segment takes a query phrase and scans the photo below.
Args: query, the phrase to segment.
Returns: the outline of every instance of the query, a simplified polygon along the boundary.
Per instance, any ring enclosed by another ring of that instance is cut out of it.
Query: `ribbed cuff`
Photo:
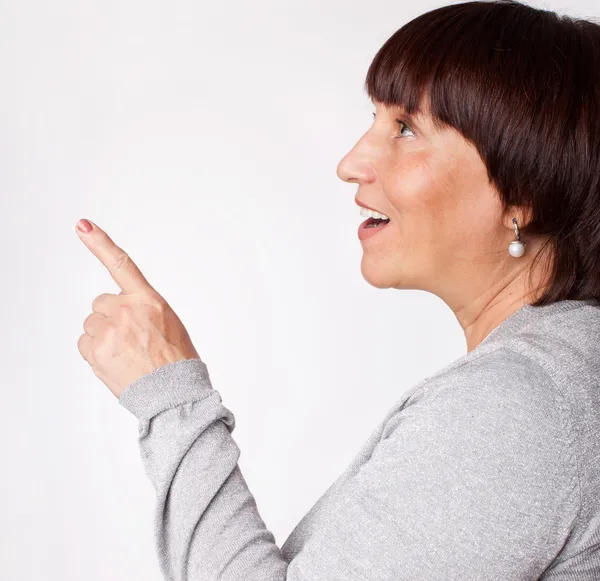
[[[148,419],[165,410],[186,403],[203,399],[215,391],[211,384],[207,367],[200,358],[181,360],[164,365],[139,378],[128,386],[119,397],[118,403],[128,410],[140,420]]]

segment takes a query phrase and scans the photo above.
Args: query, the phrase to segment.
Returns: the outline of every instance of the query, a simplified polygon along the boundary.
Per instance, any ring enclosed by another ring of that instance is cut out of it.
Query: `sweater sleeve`
[[[263,521],[238,465],[240,450],[231,434],[235,427],[235,415],[223,405],[219,392],[212,387],[207,367],[201,359],[186,359],[162,366],[136,380],[123,391],[118,401],[138,419],[138,441],[144,469],[156,492],[154,528],[158,562],[165,581],[276,581],[285,580],[287,565],[273,536]]]
[[[526,382],[532,367],[510,372],[460,373],[411,395],[409,401],[387,421],[369,459],[351,476],[342,483],[328,502],[326,513],[288,564],[263,521],[237,463],[241,452],[232,437],[235,419],[211,385],[205,364],[198,358],[168,364],[137,380],[122,393],[119,402],[139,419],[139,443],[145,470],[156,491],[155,526],[158,559],[165,581],[446,581],[454,578],[463,581],[532,581],[539,578],[563,545],[576,514],[578,489],[563,403],[547,395]]]

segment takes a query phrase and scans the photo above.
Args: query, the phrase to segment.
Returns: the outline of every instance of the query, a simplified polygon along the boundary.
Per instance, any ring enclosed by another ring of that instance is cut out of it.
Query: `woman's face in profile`
[[[361,242],[363,247],[362,274],[369,283],[378,288],[408,288],[428,290],[442,296],[455,286],[468,282],[475,269],[485,270],[486,255],[490,252],[505,252],[510,238],[510,219],[502,223],[500,202],[493,187],[489,184],[485,167],[475,148],[452,128],[435,129],[427,110],[411,119],[403,115],[402,109],[392,109],[376,102],[374,109],[375,116],[371,127],[339,163],[336,174],[344,181],[358,183],[356,199],[388,216],[391,222],[375,235]],[[498,255],[488,258],[488,263],[497,262]]]

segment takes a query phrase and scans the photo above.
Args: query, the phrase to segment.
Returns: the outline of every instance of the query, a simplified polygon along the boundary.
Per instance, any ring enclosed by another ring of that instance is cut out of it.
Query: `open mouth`
[[[385,227],[389,224],[390,220],[388,219],[379,219],[370,217],[360,224],[358,230],[358,235],[361,241],[365,240],[374,236],[378,233],[385,229]]]
[[[390,219],[386,219],[368,218],[363,224],[365,229],[366,228],[375,228],[381,225],[384,225],[390,222]]]

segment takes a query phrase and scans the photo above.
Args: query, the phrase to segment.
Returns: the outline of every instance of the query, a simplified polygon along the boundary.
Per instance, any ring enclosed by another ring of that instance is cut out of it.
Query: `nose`
[[[372,161],[365,151],[364,136],[341,160],[338,164],[336,172],[337,176],[343,181],[350,183],[354,182],[363,183],[373,181],[374,177],[374,173],[371,162]]]

